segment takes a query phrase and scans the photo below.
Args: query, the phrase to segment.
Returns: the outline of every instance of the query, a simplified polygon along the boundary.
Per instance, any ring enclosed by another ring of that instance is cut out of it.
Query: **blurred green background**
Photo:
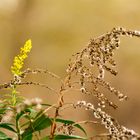
[[[65,71],[68,60],[72,55],[86,45],[89,39],[100,35],[110,30],[114,27],[121,26],[130,29],[140,30],[140,1],[138,0],[88,0],[0,0],[0,72],[0,82],[2,83],[11,79],[10,67],[12,64],[14,56],[19,53],[19,48],[22,47],[25,41],[31,37],[33,44],[33,48],[24,67],[37,68],[47,68],[51,71],[63,77],[65,76]],[[109,110],[121,123],[129,128],[132,128],[138,132],[140,132],[140,80],[140,39],[124,37],[121,40],[121,46],[116,55],[119,73],[117,77],[107,77],[113,85],[129,96],[129,100],[127,102],[119,103],[119,109],[115,111],[113,109]],[[51,92],[41,88],[35,87],[24,87],[20,89],[21,94],[29,98],[37,96],[43,98],[47,101],[53,102],[57,100]],[[29,79],[32,80],[44,82],[50,85],[54,84],[53,87],[56,88],[60,85],[58,83],[50,79],[52,78],[41,76],[30,76]],[[87,119],[92,119],[91,113],[81,111],[81,115],[75,113],[72,117],[80,120]],[[71,100],[85,99],[86,97],[79,94],[72,94],[67,97]],[[91,97],[87,97],[87,101],[93,102]],[[95,129],[89,128],[92,132],[96,134]],[[67,110],[67,117],[69,117],[70,112]],[[83,112],[84,114],[81,119],[80,117]],[[101,128],[100,132],[104,132]],[[6,90],[1,92],[7,92]]]

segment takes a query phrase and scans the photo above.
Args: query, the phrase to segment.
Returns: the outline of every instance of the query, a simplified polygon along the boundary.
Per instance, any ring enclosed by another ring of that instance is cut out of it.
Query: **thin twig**
[[[31,73],[32,74],[36,74],[41,73],[48,74],[55,78],[60,79],[61,79],[60,76],[57,75],[51,72],[46,69],[45,70],[41,69],[36,69],[32,70],[28,68],[28,69],[25,70],[22,75],[23,77],[26,76],[26,75]]]
[[[58,93],[56,90],[50,87],[45,84],[37,83],[38,82],[34,82],[30,81],[32,82],[22,82],[17,84],[20,85],[34,85],[43,87],[48,89],[56,93]]]

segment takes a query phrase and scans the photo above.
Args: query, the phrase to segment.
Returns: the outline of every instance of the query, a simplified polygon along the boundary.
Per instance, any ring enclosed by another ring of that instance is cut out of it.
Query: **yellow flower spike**
[[[27,40],[25,43],[25,44],[20,50],[20,54],[15,57],[14,59],[13,66],[11,66],[11,72],[15,75],[20,76],[22,73],[21,69],[22,69],[24,62],[24,60],[28,57],[27,53],[29,53],[32,47],[32,43],[31,40]]]

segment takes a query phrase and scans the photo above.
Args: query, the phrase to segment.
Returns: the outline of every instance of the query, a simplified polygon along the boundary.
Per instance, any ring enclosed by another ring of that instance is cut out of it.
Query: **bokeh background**
[[[100,35],[110,30],[114,27],[121,26],[130,29],[140,30],[140,1],[138,0],[87,0],[0,0],[0,78],[0,83],[8,81],[12,78],[10,71],[10,67],[12,64],[14,56],[19,53],[19,49],[28,38],[32,39],[33,44],[33,48],[24,67],[37,68],[47,68],[51,71],[63,77],[65,76],[65,71],[68,60],[72,55],[86,45],[89,39]],[[117,68],[120,71],[117,77],[108,76],[108,78],[113,85],[129,96],[129,100],[127,102],[119,103],[119,109],[115,111],[112,108],[107,111],[113,115],[113,116],[118,118],[118,121],[129,128],[133,128],[136,132],[140,132],[140,60],[140,39],[124,37],[121,40],[121,47],[116,53],[116,57],[118,65]],[[37,96],[43,98],[45,101],[53,103],[57,99],[51,91],[37,87],[23,87],[19,90],[23,96],[30,98]],[[67,109],[67,112],[63,114],[69,118],[73,117],[73,120],[93,119],[91,113],[80,110],[79,113],[70,113]],[[44,82],[56,88],[59,86],[58,81],[53,80],[49,77],[46,77],[42,76],[29,77],[30,80]],[[92,102],[92,98],[74,93],[69,93],[68,97],[69,101],[81,99]],[[101,132],[105,131],[97,126],[94,126],[95,129],[91,129],[92,125],[89,125],[90,134],[96,134],[97,129]],[[6,91],[1,91],[1,93],[8,92]]]

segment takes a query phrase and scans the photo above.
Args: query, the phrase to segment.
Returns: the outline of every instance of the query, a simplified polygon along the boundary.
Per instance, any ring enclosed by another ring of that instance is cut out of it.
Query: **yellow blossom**
[[[15,75],[16,75],[20,76],[22,73],[21,69],[22,69],[24,62],[24,60],[28,57],[27,53],[29,53],[32,47],[32,45],[31,40],[27,40],[25,43],[25,44],[20,50],[20,54],[15,57],[14,59],[13,66],[11,66],[11,72]]]

